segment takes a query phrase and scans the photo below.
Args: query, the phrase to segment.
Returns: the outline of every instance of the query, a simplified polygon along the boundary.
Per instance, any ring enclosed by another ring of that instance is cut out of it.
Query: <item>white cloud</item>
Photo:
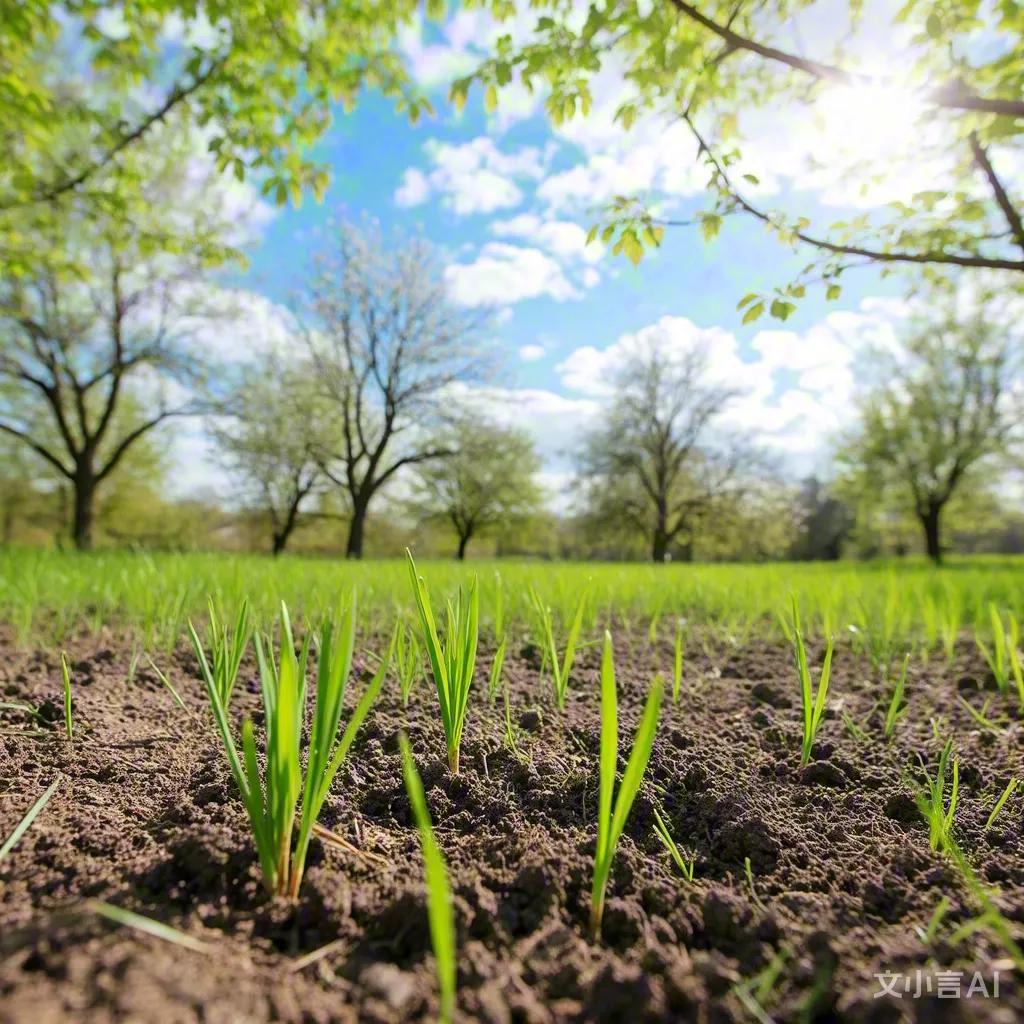
[[[441,143],[430,139],[423,149],[433,166],[427,173],[415,168],[407,169],[393,199],[400,206],[416,206],[436,194],[459,215],[488,213],[517,206],[523,201],[523,192],[519,186],[543,178],[549,154],[535,147],[524,147],[512,152],[504,152],[488,137],[480,136],[462,144]]]
[[[562,258],[595,263],[601,260],[604,254],[604,247],[598,242],[587,244],[587,232],[578,224],[569,221],[543,218],[533,213],[524,213],[508,220],[496,221],[491,226],[491,231],[500,237],[516,237],[531,242]]]
[[[426,176],[418,168],[407,168],[403,175],[402,183],[396,191],[394,197],[395,203],[401,207],[411,207],[416,206],[426,201],[430,193],[430,185]]]
[[[519,356],[522,361],[527,362],[532,362],[541,359],[545,354],[545,350],[543,346],[538,344],[529,344],[519,347]]]
[[[654,348],[672,359],[699,347],[708,352],[708,379],[737,388],[740,393],[722,413],[721,424],[749,432],[769,450],[778,453],[792,472],[811,472],[826,452],[831,439],[852,419],[857,360],[874,346],[895,344],[894,322],[907,315],[909,307],[900,300],[879,299],[864,301],[857,311],[836,311],[803,332],[770,329],[756,333],[746,354],[732,333],[719,327],[702,327],[683,317],[668,316],[635,332],[625,334],[603,349],[585,345],[575,350],[557,366],[563,388],[595,400],[607,400],[612,395],[616,373],[634,354]]]
[[[494,242],[484,245],[474,262],[449,264],[444,273],[451,295],[456,302],[466,306],[503,305],[541,296],[546,296],[558,301],[580,298],[580,293],[565,275],[557,262],[539,249]]]

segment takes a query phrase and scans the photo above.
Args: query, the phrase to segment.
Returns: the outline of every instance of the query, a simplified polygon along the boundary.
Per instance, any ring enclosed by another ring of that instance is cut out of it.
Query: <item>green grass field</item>
[[[808,636],[832,633],[879,657],[907,647],[929,654],[964,630],[989,630],[991,606],[1016,615],[1024,581],[1024,559],[957,559],[938,571],[923,561],[844,563],[737,565],[556,564],[539,562],[423,562],[420,567],[437,595],[450,594],[476,574],[481,588],[481,623],[492,634],[498,617],[513,625],[533,622],[529,592],[533,587],[564,624],[571,617],[582,589],[588,588],[586,628],[602,624],[672,633],[681,618],[687,631],[711,631],[741,641],[755,635],[779,636],[793,595],[798,599]],[[75,631],[127,627],[147,646],[171,645],[185,634],[187,618],[204,618],[208,598],[228,609],[247,597],[257,619],[268,623],[283,599],[298,622],[315,620],[357,591],[362,629],[387,629],[398,613],[406,617],[414,610],[405,565],[401,560],[354,562],[214,554],[146,554],[103,552],[84,555],[34,550],[11,550],[0,553],[0,620],[10,625],[18,645],[59,643]]]

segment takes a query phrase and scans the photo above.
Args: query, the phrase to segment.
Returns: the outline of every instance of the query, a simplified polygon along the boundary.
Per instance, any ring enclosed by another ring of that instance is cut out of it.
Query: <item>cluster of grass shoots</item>
[[[601,667],[601,728],[599,770],[598,831],[592,883],[590,925],[593,936],[599,935],[604,911],[606,890],[616,849],[648,764],[653,747],[664,690],[664,682],[660,675],[656,676],[649,691],[618,791],[615,787],[618,750],[618,713],[613,651],[611,635],[605,631]]]
[[[242,725],[240,754],[229,723],[229,705],[251,632],[247,607],[240,608],[233,631],[214,614],[209,628],[210,658],[191,622],[188,626],[207,694],[235,782],[247,811],[266,888],[273,895],[297,899],[313,830],[333,780],[382,685],[392,654],[390,650],[357,705],[338,741],[345,692],[351,668],[355,641],[355,596],[336,622],[327,617],[320,628],[316,648],[316,692],[304,769],[301,748],[307,693],[306,670],[313,635],[308,632],[297,656],[287,607],[281,603],[279,656],[275,659],[271,637],[254,634],[265,721],[265,774],[261,779],[253,722],[247,717]]]
[[[531,587],[530,596],[545,664],[549,667],[556,704],[560,710],[564,709],[572,668],[574,663],[587,604],[588,588],[581,590],[566,638],[562,656],[559,660],[555,637],[552,611],[535,589]]]
[[[931,848],[936,851],[946,851],[953,845],[952,828],[958,800],[959,784],[958,759],[953,758],[950,790],[948,803],[946,797],[946,779],[953,743],[950,738],[942,749],[934,778],[927,771],[921,759],[921,766],[925,773],[925,784],[918,787],[915,795],[917,804],[929,827],[929,839]]]
[[[824,713],[830,677],[834,642],[832,636],[828,637],[825,655],[816,690],[813,684],[801,624],[799,607],[795,595],[792,599],[791,633],[801,691],[803,733],[800,764],[802,768],[809,763],[814,742]]]
[[[439,637],[425,581],[418,573],[411,553],[407,551],[407,560],[424,640],[438,696],[446,741],[449,765],[452,776],[459,773],[461,743],[475,667],[478,640],[479,594],[475,577],[466,594],[460,589],[455,602],[447,601],[447,619],[443,639]]]
[[[1019,706],[1024,711],[1024,669],[1019,648],[1020,633],[1018,621],[1012,613],[1007,613],[1005,623],[994,603],[988,604],[992,635],[992,643],[991,647],[976,633],[976,643],[990,670],[1000,692],[1005,695],[1009,693],[1011,682],[1015,688]]]

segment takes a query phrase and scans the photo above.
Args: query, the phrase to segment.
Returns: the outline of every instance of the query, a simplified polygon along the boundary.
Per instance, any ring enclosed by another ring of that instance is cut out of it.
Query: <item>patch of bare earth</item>
[[[192,656],[182,647],[164,665],[189,708],[182,714],[153,672],[143,666],[128,684],[129,648],[82,639],[73,658],[76,739],[67,743],[62,731],[57,657],[0,647],[0,700],[30,702],[41,715],[0,712],[0,837],[6,837],[42,789],[59,777],[57,794],[0,868],[0,1022],[383,1022],[432,1019],[437,1007],[418,842],[403,789],[396,737],[406,727],[413,742],[440,842],[449,861],[459,925],[459,1019],[492,1022],[740,1021],[751,1017],[735,989],[784,957],[777,981],[760,995],[773,1020],[1014,1022],[1024,1018],[1024,991],[988,938],[976,935],[952,948],[946,938],[976,911],[947,860],[933,852],[905,781],[920,752],[932,764],[937,751],[930,718],[957,737],[962,790],[955,831],[982,879],[999,887],[1004,913],[1024,920],[1024,851],[1019,800],[986,832],[990,807],[1011,776],[1022,776],[1023,728],[1015,721],[996,734],[981,727],[956,697],[981,707],[984,675],[973,654],[910,669],[910,709],[890,745],[881,740],[881,688],[866,665],[844,649],[837,654],[829,710],[811,767],[798,769],[800,703],[789,651],[759,643],[689,656],[682,700],[665,708],[650,767],[616,857],[601,943],[586,930],[596,810],[598,729],[598,649],[581,653],[565,713],[556,712],[535,652],[526,644],[507,663],[518,756],[504,746],[504,709],[477,690],[466,729],[460,778],[449,778],[433,689],[421,681],[404,709],[392,684],[372,711],[326,805],[323,823],[378,860],[315,844],[299,905],[276,904],[264,895],[242,808],[208,716]],[[623,754],[654,670],[671,667],[671,651],[620,635],[616,645]],[[973,974],[1001,969],[999,998],[946,999],[903,992],[903,978],[932,978],[938,969],[963,971],[963,995]],[[112,924],[85,909],[88,898],[103,899],[166,923],[209,945],[205,955]],[[678,845],[696,855],[696,881],[682,879],[653,833],[653,808],[660,805]],[[918,935],[944,896],[952,905],[930,947]],[[256,709],[255,669],[244,668],[236,711]],[[879,974],[898,975],[901,998],[880,993]],[[842,726],[845,711],[872,739],[859,741]]]

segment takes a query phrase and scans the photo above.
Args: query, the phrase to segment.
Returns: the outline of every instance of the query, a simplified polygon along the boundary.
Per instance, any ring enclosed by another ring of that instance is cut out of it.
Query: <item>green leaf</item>
[[[746,324],[758,319],[764,313],[764,301],[759,301],[749,307],[742,319],[742,323]]]

